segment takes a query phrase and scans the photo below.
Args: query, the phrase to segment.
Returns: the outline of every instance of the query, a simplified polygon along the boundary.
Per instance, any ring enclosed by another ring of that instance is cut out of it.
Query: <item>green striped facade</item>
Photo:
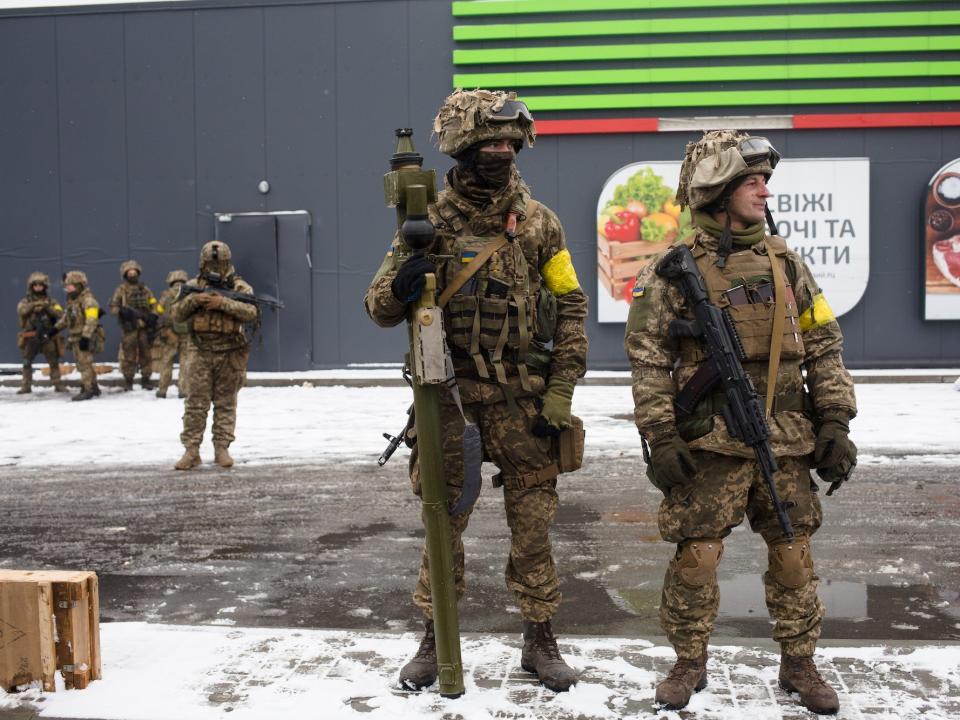
[[[953,103],[960,99],[960,8],[957,3],[923,3],[915,0],[577,0],[476,0],[452,2],[455,41],[453,87],[516,89],[533,111],[570,111],[767,106],[848,105],[862,111],[864,105],[898,103]]]

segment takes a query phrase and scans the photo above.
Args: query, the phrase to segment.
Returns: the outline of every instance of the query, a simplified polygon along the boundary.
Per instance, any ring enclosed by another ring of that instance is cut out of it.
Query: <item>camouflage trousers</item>
[[[658,520],[661,534],[665,541],[678,544],[678,550],[667,569],[662,593],[660,613],[661,626],[681,658],[698,658],[705,652],[719,609],[719,589],[715,574],[692,583],[685,579],[681,564],[682,544],[689,540],[725,538],[747,516],[752,530],[761,535],[768,546],[768,568],[763,577],[768,612],[774,621],[773,637],[789,655],[812,655],[820,634],[824,607],[817,594],[818,577],[814,574],[811,559],[808,579],[789,588],[777,580],[770,570],[775,551],[770,547],[785,542],[769,492],[755,461],[701,451],[692,451],[699,470],[694,482],[682,487],[675,487],[661,503]],[[810,538],[821,525],[822,509],[805,460],[801,457],[779,457],[775,483],[781,501],[794,504],[788,511],[796,536]]]
[[[43,354],[48,363],[50,374],[50,380],[53,385],[61,384],[60,365],[60,359],[62,348],[62,341],[55,338],[49,338],[38,346],[27,343],[21,350],[21,354],[23,362],[21,387],[27,389],[31,387],[33,375],[33,362],[37,355]]]
[[[133,378],[139,365],[142,378],[149,378],[152,372],[152,354],[150,341],[147,331],[143,328],[123,333],[118,358],[121,372],[124,377],[129,380]]]
[[[559,503],[556,487],[556,469],[549,439],[532,436],[530,429],[537,414],[532,398],[517,399],[520,413],[513,413],[505,402],[487,405],[476,403],[464,406],[464,414],[480,428],[485,460],[493,462],[500,471],[495,483],[502,482],[506,516],[511,535],[511,547],[505,573],[506,586],[516,594],[522,618],[536,622],[546,621],[554,615],[562,599],[549,536]],[[440,420],[442,430],[443,464],[450,502],[455,503],[463,492],[464,472],[462,451],[463,421],[455,404],[441,404]],[[467,527],[471,510],[450,517],[450,537],[452,549],[454,577],[458,601],[465,594],[463,533]],[[413,600],[428,618],[432,617],[431,587],[427,552],[424,548]],[[419,460],[415,447],[411,457],[411,478],[415,494],[420,494]]]
[[[237,396],[244,380],[249,348],[219,352],[190,348],[190,354],[181,440],[184,447],[199,447],[202,441],[209,407],[213,404],[213,420],[211,433],[214,445],[229,446],[235,439]]]
[[[177,384],[181,394],[185,394],[186,382],[186,368],[188,336],[175,333],[170,327],[162,329],[158,334],[152,349],[152,362],[159,375],[158,382],[158,391],[165,393],[171,383],[174,360],[179,353],[180,364],[180,370]]]
[[[81,377],[81,383],[84,390],[92,390],[96,380],[96,373],[94,367],[94,356],[93,352],[80,350],[77,343],[79,338],[70,340],[70,346],[75,358],[77,369]]]

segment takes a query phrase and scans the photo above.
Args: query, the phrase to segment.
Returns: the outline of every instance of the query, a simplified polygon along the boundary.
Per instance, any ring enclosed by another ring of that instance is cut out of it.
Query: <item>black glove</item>
[[[78,342],[78,349],[85,352],[90,350],[90,338],[85,337],[81,337]]]
[[[827,412],[821,417],[818,429],[813,459],[817,474],[823,480],[832,484],[827,494],[831,495],[850,475],[856,465],[857,449],[855,445],[849,438],[849,417],[843,412]]]
[[[401,302],[406,303],[414,301],[419,298],[425,283],[424,275],[428,273],[436,273],[435,264],[422,255],[413,255],[400,267],[391,285],[391,290],[394,296]]]
[[[535,420],[531,430],[532,434],[538,437],[559,437],[562,430],[554,426],[542,415],[538,415]]]
[[[678,434],[671,434],[658,439],[651,445],[650,452],[651,457],[648,469],[648,476],[656,487],[667,495],[673,487],[685,485],[693,480],[698,471],[697,466],[686,442]]]
[[[119,308],[118,314],[121,319],[127,322],[133,322],[136,318],[136,313],[133,309],[128,307],[123,306]]]

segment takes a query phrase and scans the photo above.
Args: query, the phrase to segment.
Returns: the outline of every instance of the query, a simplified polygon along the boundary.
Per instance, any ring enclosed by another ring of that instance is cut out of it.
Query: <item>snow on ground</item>
[[[14,388],[0,388],[0,465],[101,464],[168,464],[179,458],[182,405],[172,387],[166,401],[140,389],[126,394],[118,388],[105,388],[102,398],[82,403],[67,402],[67,397],[42,387],[30,395],[17,396]],[[412,396],[406,387],[313,387],[307,379],[302,385],[290,387],[247,387],[239,395],[237,440],[231,451],[240,463],[332,461],[367,462],[378,457],[386,444],[380,433],[400,431]],[[907,454],[922,462],[960,463],[960,394],[948,383],[866,384],[856,386],[860,413],[851,425],[852,435],[861,451],[860,463],[887,462]],[[637,433],[632,421],[633,405],[629,386],[585,386],[576,391],[573,409],[585,421],[587,453],[641,454]],[[202,454],[211,452],[208,438]]]
[[[229,718],[364,718],[388,720],[458,718],[485,720],[497,717],[550,719],[643,717],[652,714],[655,681],[673,661],[673,650],[639,639],[562,637],[561,649],[582,677],[574,691],[555,695],[539,686],[519,667],[520,637],[467,636],[462,643],[466,694],[458,699],[441,699],[435,686],[423,694],[402,693],[394,688],[396,674],[418,642],[416,636],[333,631],[170,626],[139,623],[110,623],[102,626],[103,678],[82,691],[60,691],[43,695],[35,688],[16,695],[0,695],[0,710],[33,706],[46,717],[139,720],[201,720]],[[818,651],[818,662],[826,678],[837,687],[841,701],[840,719],[888,718],[946,720],[960,713],[960,647],[885,648],[879,647],[828,647]],[[765,650],[734,646],[712,646],[707,688],[693,697],[686,713],[699,719],[813,717],[796,706],[796,698],[777,688],[778,656]],[[679,719],[678,713],[660,712],[660,718]]]

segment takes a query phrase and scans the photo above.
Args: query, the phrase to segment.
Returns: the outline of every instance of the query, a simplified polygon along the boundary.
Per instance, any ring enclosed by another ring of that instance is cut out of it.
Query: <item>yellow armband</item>
[[[86,319],[99,319],[99,307],[89,307],[85,309],[84,315]]]
[[[805,332],[827,324],[835,320],[834,314],[827,301],[822,293],[818,293],[814,298],[813,303],[809,308],[800,315],[799,322],[801,332]]]
[[[540,272],[547,288],[553,295],[559,297],[579,288],[580,286],[571,258],[569,250],[563,249],[547,261]]]

